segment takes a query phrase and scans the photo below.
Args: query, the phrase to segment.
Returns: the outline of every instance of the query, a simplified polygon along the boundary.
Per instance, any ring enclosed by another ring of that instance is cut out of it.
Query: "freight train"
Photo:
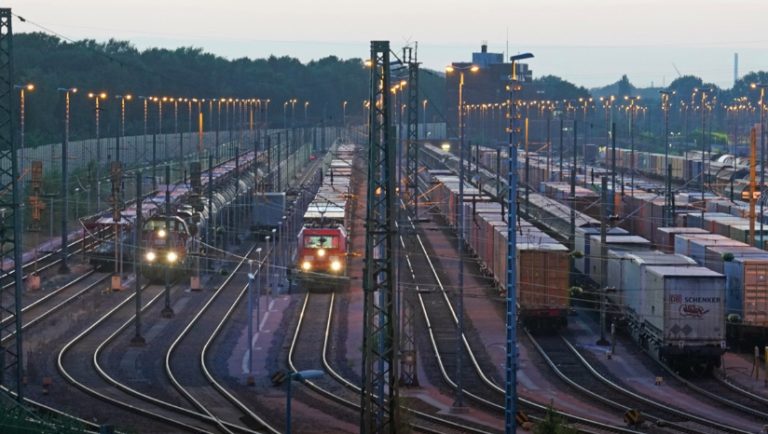
[[[543,164],[529,165],[529,183],[550,197],[533,193],[519,199],[521,212],[533,218],[550,233],[562,237],[570,232],[570,204],[580,209],[573,212],[576,219],[576,239],[573,254],[576,269],[599,287],[606,288],[607,299],[613,307],[611,316],[617,323],[625,325],[628,332],[638,343],[656,357],[680,371],[703,372],[719,365],[721,355],[725,348],[725,293],[726,279],[722,274],[704,267],[684,255],[667,254],[653,250],[653,243],[622,228],[611,228],[607,237],[607,257],[603,258],[599,226],[595,214],[597,195],[586,189],[572,199],[568,187],[549,183],[552,177]],[[460,164],[455,156],[427,144],[422,153],[427,166],[457,168]],[[483,192],[505,191],[507,182],[481,167],[475,169],[475,179],[481,180]],[[562,273],[561,300],[568,300],[568,249],[563,248],[561,263],[541,261],[536,262]],[[506,258],[501,245],[495,245],[485,255],[489,257]],[[456,213],[450,209],[452,201],[436,196],[437,203],[447,203],[450,216]],[[541,290],[542,282],[549,282],[539,271],[535,287]],[[659,238],[675,236],[674,231],[661,232]],[[499,221],[494,225],[505,233],[506,223]],[[504,268],[497,268],[493,274],[505,276]],[[495,239],[495,234],[474,239]],[[465,214],[476,218],[470,208]],[[473,185],[465,190],[472,192]]]
[[[297,281],[302,288],[312,291],[333,291],[346,289],[350,284],[347,276],[348,230],[350,223],[351,188],[353,179],[353,162],[357,147],[349,143],[337,147],[323,173],[322,180],[314,199],[310,202],[304,215],[303,225],[297,237],[296,270]]]
[[[195,224],[177,215],[156,215],[149,218],[143,226],[141,232],[142,246],[144,250],[142,257],[142,274],[152,283],[160,283],[166,280],[174,281],[189,273],[188,266],[188,253],[191,253],[192,236],[190,232],[189,224]]]
[[[143,274],[153,282],[165,281],[165,273],[160,265],[168,264],[171,268],[169,275],[172,280],[190,276],[188,256],[193,253],[190,249],[198,247],[191,241],[196,234],[205,239],[208,225],[224,218],[224,211],[234,200],[242,200],[248,190],[255,186],[256,182],[254,152],[240,155],[238,163],[233,159],[213,167],[210,177],[207,170],[201,174],[201,187],[203,192],[208,192],[208,180],[212,181],[210,199],[204,194],[198,210],[194,211],[187,203],[191,202],[192,188],[187,182],[181,182],[168,186],[170,214],[166,212],[166,187],[162,186],[144,198],[142,202],[142,216],[145,223],[139,232],[141,243],[139,259]],[[125,264],[132,264],[134,256],[134,222],[137,210],[135,202],[121,212],[121,237],[122,257]],[[115,243],[106,241],[89,253],[91,265],[104,271],[115,269]],[[114,226],[112,215],[99,217],[92,226],[96,228]],[[171,223],[169,229],[164,228],[166,215]],[[236,167],[241,170],[235,179]],[[154,250],[153,245],[159,246],[158,251]]]
[[[559,329],[566,326],[569,309],[569,284],[568,267],[569,253],[567,248],[535,226],[522,219],[516,223],[517,239],[517,297],[521,322],[532,329]],[[501,205],[490,200],[489,196],[483,194],[474,186],[466,185],[464,189],[464,204],[460,203],[458,193],[459,183],[458,176],[424,172],[421,182],[425,184],[428,200],[452,228],[464,230],[463,237],[470,251],[477,255],[482,271],[494,281],[501,293],[505,292],[507,287],[507,265],[508,237],[506,215]],[[459,224],[459,206],[464,206],[464,225]]]

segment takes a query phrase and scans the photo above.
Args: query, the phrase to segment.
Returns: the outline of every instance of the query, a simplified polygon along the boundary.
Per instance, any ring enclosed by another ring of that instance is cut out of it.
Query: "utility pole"
[[[601,289],[600,298],[600,338],[596,344],[603,346],[610,344],[605,338],[606,314],[605,308],[606,300],[607,265],[608,265],[607,257],[608,253],[607,242],[607,177],[603,176],[601,184],[601,222],[600,233],[601,247],[600,251],[601,263],[601,280],[600,285]]]
[[[170,191],[170,165],[166,164],[165,169],[165,227],[166,237],[170,237],[170,220],[171,214]],[[161,313],[162,317],[167,318],[171,318],[174,316],[174,312],[171,306],[170,293],[170,268],[171,264],[165,264],[164,277],[165,282],[164,297],[165,305]],[[158,258],[158,262],[162,262],[163,258]]]
[[[755,180],[756,182],[756,131],[754,127],[751,129],[750,140],[750,156],[749,187],[750,191],[749,206],[749,244],[753,246],[755,245],[755,211],[756,189]],[[762,232],[761,235],[761,243],[760,248],[763,248],[764,242],[762,238]]]
[[[282,165],[281,154],[281,134],[279,131],[277,134],[277,157],[276,161],[277,171],[277,190],[274,191],[282,191],[282,178],[281,169]]]
[[[505,391],[505,434],[512,434],[516,432],[517,394],[517,260],[516,238],[518,178],[517,170],[520,126],[519,127],[520,116],[518,106],[518,95],[523,89],[517,78],[515,66],[516,61],[534,57],[529,52],[511,57],[512,71],[507,103],[509,123],[508,168],[508,200],[509,210],[507,220],[507,250],[506,327]]]
[[[563,114],[561,113],[560,117],[559,140],[559,182],[563,182],[564,158],[564,143],[563,145],[564,137],[564,123]]]
[[[406,87],[408,100],[407,107],[407,176],[410,193],[413,203],[413,215],[418,220],[418,170],[419,158],[418,129],[419,123],[418,114],[420,106],[418,89],[419,75],[419,64],[417,60],[417,54],[414,49],[410,47],[404,48],[405,60],[408,65],[408,82]]]
[[[142,309],[141,294],[141,273],[140,266],[141,262],[139,258],[142,257],[142,236],[141,238],[143,220],[142,215],[142,204],[143,200],[142,193],[142,173],[140,169],[136,171],[136,213],[134,231],[134,248],[133,263],[135,275],[135,317],[135,334],[131,341],[131,346],[144,346],[146,342],[141,333],[141,313]]]
[[[207,186],[208,204],[209,216],[208,214],[209,221],[206,227],[206,244],[211,245],[216,244],[212,236],[212,227],[216,219],[212,213],[213,207],[213,172],[214,156],[209,154],[208,159],[208,182]],[[212,270],[210,256],[210,254],[206,256],[206,269],[209,273]]]
[[[192,222],[189,228],[191,234],[193,238],[193,243],[195,255],[195,269],[190,279],[190,289],[194,291],[201,291],[200,272],[200,245],[199,241],[201,237],[199,230],[199,223],[201,219],[201,213],[204,209],[202,198],[202,166],[200,161],[194,161],[190,163],[190,183],[192,190],[190,197],[190,201],[193,209]]]
[[[363,376],[362,382],[360,432],[365,434],[378,433],[396,433],[399,427],[399,405],[397,321],[394,296],[395,280],[394,266],[395,222],[395,148],[391,142],[390,71],[390,50],[388,41],[371,41],[370,116],[366,225],[365,263],[363,283],[364,299]]]
[[[61,261],[59,269],[59,273],[66,274],[70,272],[67,262],[68,258],[68,222],[67,220],[69,211],[68,168],[69,123],[70,119],[70,93],[74,93],[78,90],[74,88],[60,88],[57,90],[64,93],[64,130],[62,143],[61,160],[62,179],[60,192],[62,199],[61,230]]]
[[[674,212],[672,207],[671,186],[671,168],[669,165],[669,114],[670,104],[669,102],[672,92],[664,91],[660,91],[662,98],[662,106],[664,117],[664,167],[667,172],[666,183],[665,208],[664,217],[664,226],[670,226]]]
[[[418,178],[419,156],[418,131],[419,121],[418,115],[420,106],[418,90],[419,68],[416,49],[409,47],[404,47],[404,59],[408,65],[408,81],[406,87],[408,100],[407,105],[407,128],[406,177],[407,187],[413,206],[413,214],[414,220],[418,221]],[[400,353],[401,369],[399,381],[400,386],[415,387],[419,385],[417,369],[417,348],[415,342],[414,324],[415,320],[414,308],[409,299],[401,290],[400,298],[402,307],[402,321],[400,345]],[[398,271],[401,266],[401,261],[398,261]],[[401,211],[400,207],[397,207],[399,216]],[[397,244],[400,249],[402,244]]]
[[[113,161],[111,167],[111,189],[112,193],[110,199],[112,206],[115,240],[115,260],[113,273],[111,281],[111,289],[114,291],[122,290],[121,259],[120,252],[123,244],[120,238],[120,230],[122,203],[121,196],[122,170],[122,164],[118,161]]]
[[[12,13],[10,8],[0,8],[0,188],[5,194],[0,195],[0,273],[7,275],[5,268],[6,260],[10,260],[13,268],[13,285],[7,288],[3,286],[0,290],[3,302],[0,306],[0,378],[0,384],[7,387],[15,392],[17,402],[24,402],[23,390],[22,299],[23,285],[22,262],[21,213],[18,181],[19,177],[19,169],[17,155],[18,146],[15,139],[13,85],[15,78],[13,70],[13,46]],[[5,378],[8,371],[15,372],[15,378]],[[10,346],[5,346],[6,339],[13,339],[14,343]],[[7,322],[2,321],[11,316],[15,319]]]
[[[570,218],[569,247],[571,252],[575,252],[575,218],[576,220],[575,209],[576,195],[575,191],[576,183],[577,157],[577,122],[574,118],[573,125],[573,146],[572,165],[570,181]],[[574,259],[573,255],[570,255],[570,269],[571,281],[575,278],[573,271],[574,269]]]
[[[614,199],[616,196],[616,123],[612,121],[611,126],[611,168],[612,188],[612,192]],[[615,200],[612,201],[611,214],[616,214]]]

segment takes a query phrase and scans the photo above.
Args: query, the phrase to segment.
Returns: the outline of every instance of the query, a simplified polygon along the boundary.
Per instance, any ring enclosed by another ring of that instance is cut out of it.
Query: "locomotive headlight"
[[[165,238],[167,234],[165,230],[163,229],[159,229],[157,232],[157,236],[160,238]]]
[[[317,253],[319,257],[324,257],[326,254],[326,250],[321,248],[321,249],[318,250]]]
[[[170,263],[174,263],[178,260],[178,256],[176,252],[174,251],[169,251],[166,256],[167,261]]]
[[[302,270],[307,271],[309,271],[311,268],[311,262],[309,261],[303,261],[302,265],[301,266]]]
[[[332,271],[337,272],[341,270],[342,266],[341,262],[337,260],[336,260],[331,263],[331,267]]]
[[[156,256],[155,252],[151,251],[148,251],[145,255],[145,259],[149,262],[154,262],[156,258]]]

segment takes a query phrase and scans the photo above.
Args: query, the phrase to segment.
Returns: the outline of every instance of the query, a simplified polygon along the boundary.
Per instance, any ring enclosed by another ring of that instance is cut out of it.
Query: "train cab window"
[[[328,249],[337,247],[337,237],[333,236],[323,235],[313,235],[309,236],[304,236],[304,247],[317,249],[321,248]]]

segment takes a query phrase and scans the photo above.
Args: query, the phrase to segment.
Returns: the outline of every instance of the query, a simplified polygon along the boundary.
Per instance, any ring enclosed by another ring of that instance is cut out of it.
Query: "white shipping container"
[[[725,279],[723,275],[702,267],[653,266],[645,268],[645,288],[642,307],[644,321],[652,326],[653,331],[662,341],[663,346],[671,345],[679,348],[706,345],[724,346],[725,336]]]

